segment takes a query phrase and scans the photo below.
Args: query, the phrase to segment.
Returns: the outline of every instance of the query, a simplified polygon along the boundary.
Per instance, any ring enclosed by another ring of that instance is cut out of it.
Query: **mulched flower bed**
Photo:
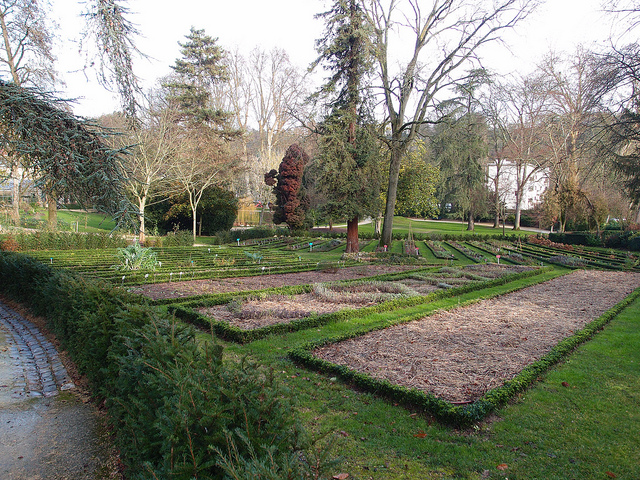
[[[208,294],[255,290],[292,285],[302,285],[321,282],[329,282],[405,271],[415,269],[415,266],[390,265],[365,265],[336,269],[331,269],[327,271],[313,271],[279,274],[268,274],[246,277],[235,277],[223,279],[210,279],[141,285],[132,290],[153,300],[184,297],[202,294]]]
[[[444,267],[439,272],[420,274],[434,280],[428,281],[417,279],[404,279],[396,281],[370,282],[354,285],[323,286],[324,294],[317,292],[289,296],[276,294],[261,298],[251,298],[234,301],[228,304],[197,308],[198,312],[219,321],[225,321],[244,330],[250,330],[280,323],[285,323],[314,314],[320,315],[337,311],[347,308],[360,308],[389,300],[409,291],[415,294],[425,295],[439,289],[437,282],[458,286],[466,283],[480,281],[529,270],[529,267],[513,266],[500,266],[493,264],[468,266],[462,269],[458,268]]]
[[[336,364],[344,365],[377,378],[383,378],[393,383],[429,392],[448,401],[462,403],[475,401],[486,392],[512,378],[525,367],[541,357],[560,341],[569,336],[622,300],[640,286],[640,274],[624,272],[578,271],[498,298],[482,301],[473,305],[435,314],[420,320],[369,333],[363,336],[316,349],[314,355]]]

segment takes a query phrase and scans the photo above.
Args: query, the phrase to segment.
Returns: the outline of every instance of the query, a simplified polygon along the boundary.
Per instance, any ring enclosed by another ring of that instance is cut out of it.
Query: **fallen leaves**
[[[611,478],[617,478],[617,475],[612,472],[608,471],[606,471],[605,474]]]
[[[345,473],[339,473],[341,474],[334,475],[332,478],[335,480],[346,480],[348,477],[349,479],[349,474]]]
[[[560,384],[564,387],[569,387],[569,383],[565,381],[564,381]]]
[[[498,464],[496,468],[499,470],[504,471],[508,469],[508,465],[504,463]]]
[[[419,438],[423,438],[427,437],[427,434],[425,432],[421,431],[417,432],[419,433],[412,435],[415,437]]]

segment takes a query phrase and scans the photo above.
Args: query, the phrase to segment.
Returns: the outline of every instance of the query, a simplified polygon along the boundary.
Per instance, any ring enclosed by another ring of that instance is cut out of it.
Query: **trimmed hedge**
[[[439,291],[425,295],[398,299],[359,309],[353,309],[349,308],[334,312],[321,315],[313,315],[286,323],[280,323],[250,330],[241,329],[224,321],[219,321],[198,313],[192,309],[180,304],[169,305],[168,310],[180,319],[207,330],[211,330],[221,338],[239,343],[247,343],[276,334],[281,334],[314,328],[325,325],[377,313],[387,312],[402,308],[406,308],[429,303],[441,299],[448,298],[474,291],[501,285],[521,279],[539,275],[552,269],[549,267],[509,275],[488,281]],[[310,286],[300,286],[300,294],[310,290]],[[215,299],[207,305],[221,304],[226,302],[219,302]],[[275,288],[271,293],[283,293]],[[204,306],[201,302],[194,305]],[[227,302],[234,297],[229,296]],[[195,303],[189,302],[190,307]]]
[[[23,254],[0,253],[0,292],[29,307],[34,314],[46,317],[49,326],[68,351],[81,372],[87,375],[96,394],[105,399],[116,435],[116,441],[128,469],[127,478],[220,479],[232,468],[228,456],[238,456],[247,465],[261,468],[268,464],[273,479],[283,472],[292,473],[294,478],[301,478],[314,469],[299,460],[307,458],[302,450],[306,440],[287,398],[291,398],[291,393],[275,384],[270,374],[247,362],[239,366],[222,364],[222,347],[209,342],[196,341],[196,331],[163,315],[160,309],[141,303],[139,298],[105,283],[51,267]]]
[[[8,251],[47,250],[101,249],[108,248],[126,247],[127,243],[126,239],[120,235],[113,235],[106,233],[82,233],[38,231],[31,233],[9,233],[0,235],[0,249]]]
[[[392,401],[416,408],[435,417],[443,423],[459,427],[465,427],[480,421],[530,386],[536,379],[562,360],[581,344],[593,337],[597,332],[605,327],[624,308],[640,297],[640,289],[636,289],[631,295],[577,332],[559,343],[540,359],[523,369],[514,379],[507,381],[501,386],[488,391],[482,398],[468,405],[456,405],[426,392],[397,385],[383,379],[376,379],[347,367],[334,364],[314,356],[311,351],[322,346],[361,336],[373,330],[362,330],[344,335],[309,343],[289,351],[289,356],[292,360],[309,368],[329,374],[338,376],[357,387],[386,398]],[[402,318],[399,323],[406,323],[423,317],[424,313]],[[479,298],[465,304],[474,303],[490,296]],[[390,324],[373,329],[377,330],[388,328]],[[499,294],[512,293],[509,291]]]

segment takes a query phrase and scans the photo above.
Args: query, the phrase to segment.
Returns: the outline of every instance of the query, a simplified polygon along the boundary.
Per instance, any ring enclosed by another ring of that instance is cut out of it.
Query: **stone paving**
[[[49,397],[57,395],[61,391],[72,389],[74,385],[61,361],[53,344],[46,339],[32,323],[8,307],[0,303],[0,328],[4,331],[11,360],[18,376],[12,384],[12,397],[16,398],[25,397]]]
[[[120,477],[112,476],[117,467],[109,456],[112,450],[109,432],[104,429],[95,406],[81,396],[64,367],[53,344],[42,335],[35,325],[10,308],[0,302],[0,480],[93,480]]]

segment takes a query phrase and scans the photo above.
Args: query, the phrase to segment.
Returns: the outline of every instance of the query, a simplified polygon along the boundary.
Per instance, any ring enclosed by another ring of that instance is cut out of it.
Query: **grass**
[[[459,431],[442,426],[427,417],[369,394],[357,391],[333,378],[300,368],[287,359],[286,350],[301,343],[359,328],[374,319],[357,319],[316,329],[262,339],[246,346],[228,345],[227,355],[250,355],[273,368],[280,380],[295,392],[300,416],[307,427],[316,434],[331,432],[335,440],[335,452],[343,456],[343,463],[335,473],[348,472],[351,479],[572,479],[640,478],[640,437],[636,434],[640,421],[640,301],[635,301],[591,341],[577,349],[564,364],[558,366],[488,422],[467,431]],[[464,301],[485,293],[465,295]],[[432,308],[447,308],[443,303]]]
[[[100,232],[111,232],[115,227],[115,223],[112,218],[104,214],[85,212],[79,212],[64,210],[58,210],[58,219],[70,224],[75,227],[75,222],[78,222],[78,232],[91,232],[95,233]]]

